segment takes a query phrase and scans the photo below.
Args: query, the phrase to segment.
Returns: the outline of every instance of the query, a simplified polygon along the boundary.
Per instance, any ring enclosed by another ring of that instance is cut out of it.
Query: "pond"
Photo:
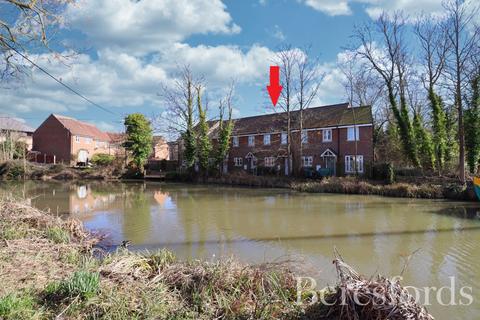
[[[405,285],[420,287],[450,287],[454,281],[454,297],[449,290],[441,290],[440,299],[445,305],[453,301],[455,305],[443,306],[436,299],[437,291],[431,291],[429,311],[438,319],[477,319],[480,312],[480,287],[480,209],[476,203],[388,198],[369,196],[299,193],[281,189],[254,189],[229,187],[156,183],[86,182],[69,183],[28,181],[24,183],[13,182],[0,184],[1,193],[27,198],[34,207],[47,210],[54,214],[68,214],[83,221],[88,229],[101,231],[108,234],[110,243],[117,246],[124,240],[130,240],[132,250],[170,248],[182,259],[198,258],[211,260],[233,256],[242,261],[253,263],[288,260],[300,262],[302,275],[316,278],[319,288],[335,282],[335,271],[332,265],[334,247],[338,250],[346,261],[364,275],[379,273],[390,276],[399,275],[408,261],[403,277]],[[463,286],[463,293],[471,293],[472,303],[460,293]]]

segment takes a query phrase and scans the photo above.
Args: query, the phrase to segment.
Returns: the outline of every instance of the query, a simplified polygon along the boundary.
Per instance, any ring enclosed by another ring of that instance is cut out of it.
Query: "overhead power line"
[[[34,66],[36,67],[58,83],[66,88],[73,93],[85,100],[91,104],[104,111],[114,115],[118,115],[116,113],[94,102],[63,82],[51,74],[46,70],[34,62],[33,61],[6,42],[4,44],[14,51]]]

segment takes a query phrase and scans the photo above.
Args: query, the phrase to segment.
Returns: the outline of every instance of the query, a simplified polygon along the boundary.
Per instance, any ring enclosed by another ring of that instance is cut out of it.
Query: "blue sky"
[[[113,111],[115,116],[100,110],[67,91],[37,70],[33,70],[31,79],[1,90],[0,113],[24,119],[31,127],[36,127],[51,113],[57,113],[92,122],[104,130],[117,131],[122,130],[121,121],[123,115],[133,112],[142,112],[149,116],[163,112],[163,104],[158,94],[161,83],[168,84],[174,79],[177,64],[190,64],[194,72],[203,75],[207,81],[212,110],[224,87],[233,77],[237,83],[235,106],[235,116],[246,116],[268,112],[265,106],[268,102],[263,90],[268,83],[268,68],[276,51],[285,42],[299,48],[311,45],[311,54],[320,57],[319,69],[327,75],[322,81],[317,104],[339,103],[345,100],[341,84],[342,76],[337,67],[338,58],[350,42],[350,36],[356,24],[367,22],[383,11],[404,10],[409,14],[417,14],[424,10],[430,12],[441,9],[441,0],[173,0],[142,0],[138,2],[127,0],[81,0],[77,5],[66,8],[66,25],[56,37],[67,46],[54,46],[67,56],[72,53],[68,48],[76,49],[75,57],[60,60],[45,52],[30,52],[35,61],[60,79],[97,103]]]

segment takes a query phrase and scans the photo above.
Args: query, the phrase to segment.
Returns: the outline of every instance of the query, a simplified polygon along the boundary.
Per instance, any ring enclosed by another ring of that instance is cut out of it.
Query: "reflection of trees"
[[[151,230],[150,194],[145,193],[145,184],[140,185],[130,186],[127,193],[126,189],[124,193],[124,199],[123,230],[124,238],[129,240],[136,244],[142,244],[148,236],[148,231]]]

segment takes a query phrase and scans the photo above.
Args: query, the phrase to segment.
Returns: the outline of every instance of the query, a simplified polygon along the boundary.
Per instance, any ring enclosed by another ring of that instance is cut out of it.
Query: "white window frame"
[[[234,157],[234,166],[237,167],[242,167],[243,165],[243,158],[241,157]]]
[[[359,141],[360,139],[360,134],[359,127],[357,126],[353,127],[353,126],[351,127],[347,127],[347,141]]]
[[[275,165],[276,160],[275,157],[265,157],[264,160],[264,166],[267,167],[274,167]]]
[[[313,156],[302,156],[302,161],[303,167],[313,167]]]
[[[332,129],[326,129],[322,130],[322,141],[325,142],[332,142]]]
[[[237,136],[233,136],[232,143],[233,143],[233,147],[239,147],[239,137]]]
[[[248,146],[255,146],[255,136],[251,135],[249,136],[248,137]]]
[[[263,139],[264,146],[265,145],[270,145],[271,143],[271,135],[269,134],[264,134]]]
[[[85,142],[86,144],[90,144],[92,142],[92,138],[88,137],[85,137]]]
[[[75,141],[76,143],[80,143],[80,136],[75,136]]]
[[[364,162],[363,155],[357,155],[355,158],[355,155],[346,155],[345,158],[345,173],[355,173],[355,165],[354,167],[355,159],[356,157],[356,164],[357,168],[356,168],[358,173],[363,173],[364,171]]]
[[[281,143],[282,145],[286,145],[288,142],[288,136],[286,132],[282,132],[281,135]]]
[[[302,130],[301,135],[301,140],[302,144],[308,144],[308,131],[306,130]]]

